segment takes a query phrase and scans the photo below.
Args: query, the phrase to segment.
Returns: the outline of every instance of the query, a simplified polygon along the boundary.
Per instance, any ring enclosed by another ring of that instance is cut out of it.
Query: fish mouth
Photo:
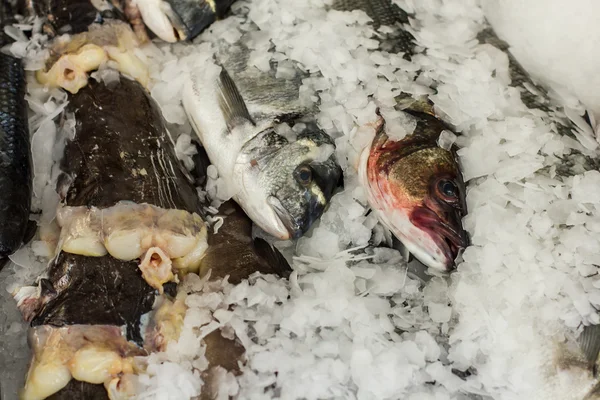
[[[284,240],[291,239],[298,239],[303,235],[304,231],[300,225],[294,221],[289,213],[278,198],[274,196],[270,196],[268,201],[276,215],[284,226],[288,233],[288,237],[280,238]]]
[[[462,226],[461,219],[461,214],[458,210],[454,209],[441,212],[437,212],[426,205],[414,209],[410,217],[411,222],[418,228],[428,234],[441,252],[443,257],[443,268],[446,272],[455,269],[455,261],[461,251],[469,245],[468,235]]]

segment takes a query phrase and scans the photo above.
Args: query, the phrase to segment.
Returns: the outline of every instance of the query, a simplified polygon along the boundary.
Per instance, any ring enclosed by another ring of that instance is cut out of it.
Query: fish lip
[[[430,206],[424,204],[413,211],[410,217],[411,222],[417,227],[426,232],[433,240],[442,252],[445,258],[445,270],[449,272],[455,268],[455,260],[459,255],[469,244],[468,236],[461,223],[461,212],[455,209],[449,210],[444,210],[446,214],[450,214],[449,217],[444,218]]]
[[[283,240],[293,239],[297,239],[303,235],[303,231],[299,225],[292,220],[288,212],[286,211],[281,202],[276,196],[270,196],[269,199],[269,203],[273,209],[275,213],[287,230],[289,235],[287,238],[280,238]]]

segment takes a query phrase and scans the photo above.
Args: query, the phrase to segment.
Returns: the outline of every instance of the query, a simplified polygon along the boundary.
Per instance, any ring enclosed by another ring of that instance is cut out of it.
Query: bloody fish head
[[[462,217],[466,214],[465,187],[460,170],[452,152],[438,147],[435,141],[427,140],[422,136],[414,135],[399,141],[390,140],[381,128],[369,151],[366,167],[366,182],[370,205],[377,211],[380,220],[404,245],[416,258],[428,267],[444,271],[451,270],[460,251],[468,245],[468,237],[462,226]]]

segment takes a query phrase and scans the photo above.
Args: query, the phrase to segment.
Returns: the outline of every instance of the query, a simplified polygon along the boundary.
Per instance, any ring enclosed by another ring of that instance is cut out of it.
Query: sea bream
[[[404,110],[417,121],[416,128],[412,134],[400,140],[394,140],[387,135],[384,118],[380,117],[371,146],[363,151],[360,159],[359,178],[367,190],[369,203],[384,226],[389,229],[416,258],[428,267],[444,271],[450,271],[460,250],[468,245],[468,237],[462,226],[462,217],[466,214],[465,187],[454,151],[440,147],[438,141],[440,134],[449,127],[429,113]]]
[[[462,225],[462,218],[466,215],[465,188],[455,148],[443,148],[437,144],[441,133],[453,130],[436,115],[432,106],[426,99],[414,99],[401,94],[396,107],[405,113],[407,121],[417,127],[402,139],[397,139],[400,135],[388,129],[383,116],[379,115],[376,123],[372,125],[373,141],[363,150],[357,167],[361,183],[367,192],[369,204],[381,223],[401,242],[405,250],[429,268],[442,271],[451,271],[459,254],[468,244],[468,236]],[[337,0],[332,6],[339,10],[363,10],[372,18],[375,30],[384,25],[394,28],[379,36],[381,50],[402,54],[409,60],[415,49],[414,37],[401,26],[408,21],[408,15],[390,0]]]
[[[225,199],[232,197],[258,226],[268,233],[282,240],[301,237],[322,214],[340,180],[341,170],[335,161],[333,140],[309,117],[287,110],[278,115],[278,104],[260,100],[247,104],[243,95],[256,95],[257,91],[248,87],[261,87],[261,77],[259,73],[254,82],[245,79],[246,87],[240,91],[225,67],[210,64],[191,76],[191,83],[184,88],[183,97],[184,108],[210,159],[229,192]],[[284,121],[291,125],[295,132],[295,138],[286,137],[277,129]],[[262,93],[263,99],[268,98],[269,93]],[[298,97],[296,90],[292,96]]]
[[[224,17],[235,0],[136,0],[135,4],[139,9],[142,18],[147,27],[162,40],[173,43],[178,41],[191,40],[197,36],[205,29],[215,21]]]
[[[29,226],[34,229],[35,225],[29,224],[32,190],[32,163],[30,149],[30,140],[25,97],[26,93],[26,82],[24,69],[21,61],[10,55],[0,52],[0,220],[3,224],[0,228],[0,259],[3,259],[17,250],[26,238]],[[10,22],[12,17],[8,4],[3,1],[0,5],[0,29]],[[10,43],[9,39],[4,33],[0,31],[0,47]]]

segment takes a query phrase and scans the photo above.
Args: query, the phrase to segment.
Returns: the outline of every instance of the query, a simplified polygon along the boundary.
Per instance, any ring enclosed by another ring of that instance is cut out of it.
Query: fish
[[[375,130],[375,136],[370,146],[364,149],[360,157],[359,176],[360,181],[366,189],[370,206],[376,212],[380,222],[393,233],[412,255],[427,267],[446,272],[451,271],[460,251],[468,245],[468,236],[462,225],[462,219],[466,213],[465,186],[455,152],[438,146],[438,140],[441,133],[449,128],[439,119],[431,114],[406,109],[405,111],[417,121],[415,132],[400,140],[391,139],[386,132],[385,119],[379,115],[379,122]]]
[[[56,249],[47,269],[33,285],[19,288],[13,295],[24,319],[32,324],[29,334],[33,355],[21,399],[78,399],[118,397],[128,388],[119,386],[120,376],[140,371],[133,359],[151,353],[142,318],[150,319],[155,305],[173,298],[179,278],[197,269],[207,246],[203,207],[191,178],[175,154],[175,145],[166,128],[160,109],[142,85],[124,76],[115,81],[91,83],[70,98],[61,123],[75,119],[75,132],[65,143],[56,189],[61,201],[58,207],[56,221],[59,232]]]
[[[180,41],[192,40],[215,21],[224,17],[235,0],[215,0],[211,1],[203,0],[143,0],[136,3],[145,24],[154,34],[164,41],[172,43]]]
[[[406,260],[412,255],[425,266],[433,270],[449,272],[455,268],[455,262],[462,250],[468,246],[469,238],[462,225],[462,219],[467,213],[465,194],[466,188],[462,175],[455,146],[449,149],[438,146],[438,140],[444,131],[452,132],[452,128],[436,115],[432,103],[425,98],[411,98],[404,93],[396,98],[397,102],[396,109],[404,113],[411,124],[416,124],[414,131],[398,141],[394,132],[388,132],[384,117],[378,113],[376,123],[372,124],[373,141],[363,149],[357,168],[360,182],[367,192],[369,206],[376,214],[381,224],[399,240]],[[409,15],[389,0],[337,0],[332,7],[338,10],[364,10],[371,18],[375,30],[384,25],[394,28],[379,38],[382,50],[395,53],[402,53],[409,61],[416,48],[413,35],[402,26],[408,22]]]
[[[286,110],[277,116],[277,108],[264,103],[246,103],[241,92],[225,67],[213,65],[191,75],[190,84],[185,86],[182,94],[184,109],[196,133],[229,192],[223,198],[233,198],[256,225],[269,234],[281,240],[301,237],[323,213],[340,181],[342,172],[335,158],[335,145],[331,137],[321,130],[311,116]],[[295,138],[277,132],[283,122],[296,129]],[[257,93],[246,88],[245,94]]]
[[[0,52],[0,194],[0,220],[2,224],[0,231],[0,259],[6,260],[8,256],[14,253],[24,242],[28,242],[35,232],[36,224],[29,221],[32,193],[32,164],[30,136],[28,123],[27,108],[25,97],[27,90],[25,73],[22,61],[8,54]],[[4,1],[0,6],[0,28],[10,23],[12,17],[11,10]],[[3,32],[0,36],[0,47],[10,43],[10,39]]]

